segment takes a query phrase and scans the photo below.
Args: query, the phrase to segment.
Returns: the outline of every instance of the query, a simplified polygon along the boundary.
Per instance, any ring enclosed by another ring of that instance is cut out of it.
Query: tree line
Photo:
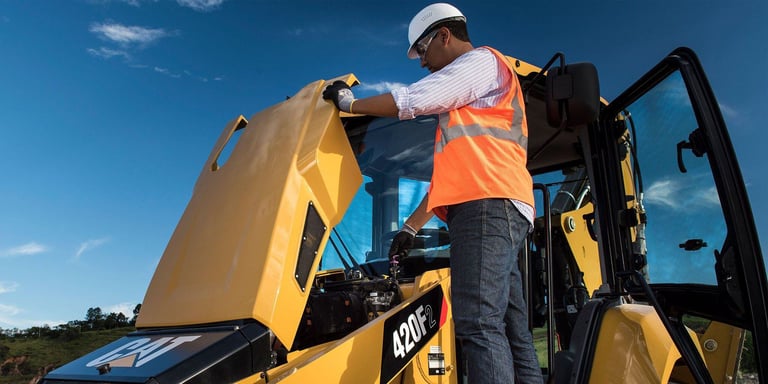
[[[88,309],[84,320],[73,320],[66,323],[57,325],[52,327],[48,325],[39,326],[35,326],[25,329],[12,328],[8,329],[0,328],[0,340],[11,340],[35,338],[46,339],[60,339],[66,341],[72,340],[80,337],[81,333],[88,331],[105,330],[124,327],[135,326],[137,317],[141,308],[141,304],[137,304],[133,310],[133,315],[130,319],[124,313],[106,313],[99,307],[92,307]]]

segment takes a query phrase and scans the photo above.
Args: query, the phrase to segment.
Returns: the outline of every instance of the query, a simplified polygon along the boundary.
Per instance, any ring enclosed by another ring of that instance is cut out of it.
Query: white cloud
[[[156,2],[159,0],[119,0],[117,1],[123,2],[131,6],[138,7],[140,7],[142,2]]]
[[[677,211],[689,209],[693,207],[704,208],[718,207],[720,203],[716,188],[705,181],[704,176],[700,176],[691,178],[685,183],[681,180],[664,179],[653,183],[645,190],[644,199],[646,204],[652,204],[661,205],[669,209]],[[705,184],[700,183],[704,180]]]
[[[106,308],[106,314],[113,313],[122,313],[129,319],[133,317],[133,310],[137,304],[132,303],[124,302],[126,303],[121,303],[107,307]]]
[[[101,48],[95,49],[91,48],[87,49],[87,52],[94,56],[106,59],[109,59],[116,56],[121,56],[126,59],[130,58],[130,55],[125,51],[121,50],[117,50],[104,47],[99,47]]]
[[[694,196],[694,200],[704,205],[711,206],[720,206],[719,196],[716,188],[717,187],[713,186],[705,190],[701,190],[697,192]]]
[[[738,114],[735,109],[725,104],[721,103],[720,102],[719,107],[723,115],[731,115],[735,116]]]
[[[158,1],[159,0],[86,0],[90,3],[97,4],[106,4],[114,2],[119,3],[124,3],[130,6],[136,7],[140,7],[142,2],[150,2],[154,3]]]
[[[202,12],[206,12],[214,10],[218,8],[225,0],[177,0],[177,3],[182,6],[194,9],[196,11]]]
[[[12,282],[0,282],[0,294],[6,293],[13,292],[18,288],[18,283]]]
[[[742,117],[740,112],[736,109],[728,105],[720,103],[719,106],[721,112],[723,116],[727,121],[730,120],[736,121],[740,119]]]
[[[158,67],[154,67],[154,71],[168,76],[174,78],[180,78],[181,76],[180,74],[176,73],[173,72],[166,68]]]
[[[0,327],[5,329],[9,329],[16,328],[20,330],[28,329],[32,327],[45,327],[43,326],[53,327],[62,324],[66,324],[68,321],[60,320],[39,320],[19,319],[11,317],[4,316],[0,309]]]
[[[7,257],[23,255],[32,255],[45,252],[49,249],[45,246],[35,242],[31,242],[26,244],[8,249],[0,253],[0,257]]]
[[[361,83],[359,88],[364,91],[374,91],[378,93],[383,93],[391,91],[391,90],[407,86],[408,85],[401,83],[397,82],[393,82],[381,81],[383,82],[371,83]]]
[[[132,68],[143,69],[178,79],[184,76],[204,82],[209,82],[209,77],[196,75],[187,70],[171,69],[165,67],[137,62],[135,51],[162,38],[179,35],[179,31],[169,31],[159,28],[155,29],[138,26],[128,26],[117,23],[106,22],[92,24],[89,30],[100,38],[115,43],[117,47],[102,46],[98,48],[90,48],[86,50],[90,55],[107,60],[116,57],[122,57],[125,63]],[[203,5],[212,6],[221,4],[221,1],[207,1]],[[219,75],[213,79],[217,81],[224,79]]]
[[[37,326],[37,327],[48,326],[50,327],[66,323],[66,321],[60,320],[34,320],[19,318],[19,315],[25,311],[13,305],[0,304],[0,328],[7,329],[17,328],[18,329],[26,329]]]
[[[106,243],[110,239],[106,238],[97,239],[89,240],[85,242],[81,243],[75,255],[75,259],[79,259],[82,254],[86,252],[94,249]]]
[[[677,204],[674,198],[679,191],[680,185],[671,180],[663,180],[653,183],[650,187],[646,189],[644,194],[645,202],[649,204],[658,204],[674,208]]]
[[[170,33],[160,28],[147,28],[139,26],[127,26],[116,23],[93,23],[90,28],[89,31],[97,35],[102,38],[124,45],[135,44],[148,44],[162,38],[170,35]]]
[[[14,316],[20,313],[20,309],[14,306],[7,305],[3,304],[0,304],[0,318],[4,318],[6,316]]]

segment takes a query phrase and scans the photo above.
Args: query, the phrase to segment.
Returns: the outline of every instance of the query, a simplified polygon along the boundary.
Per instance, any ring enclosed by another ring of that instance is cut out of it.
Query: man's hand
[[[394,236],[389,252],[389,256],[390,260],[395,259],[395,256],[402,257],[407,256],[407,252],[413,247],[414,243],[414,239],[416,234],[416,230],[407,224],[404,224],[402,229]]]
[[[338,80],[326,88],[323,93],[323,98],[332,101],[340,111],[351,113],[351,108],[352,104],[355,100],[354,96],[349,86],[344,81]]]

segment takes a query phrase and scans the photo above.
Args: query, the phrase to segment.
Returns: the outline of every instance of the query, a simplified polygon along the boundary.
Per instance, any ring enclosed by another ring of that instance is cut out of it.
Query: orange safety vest
[[[517,76],[505,56],[491,47],[484,47],[494,53],[499,61],[505,64],[511,73],[509,90],[494,107],[476,108],[465,106],[440,115],[435,140],[433,174],[429,189],[428,210],[432,211],[446,222],[446,206],[486,198],[508,198],[518,200],[533,206],[532,178],[526,167],[528,132],[522,92]]]

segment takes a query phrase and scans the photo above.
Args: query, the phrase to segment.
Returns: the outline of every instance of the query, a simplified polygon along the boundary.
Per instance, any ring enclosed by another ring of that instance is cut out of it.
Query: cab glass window
[[[674,72],[662,82],[623,111],[622,116],[629,130],[627,154],[631,158],[634,176],[637,180],[641,208],[645,210],[647,219],[645,234],[647,249],[647,274],[650,283],[695,283],[716,285],[714,253],[724,244],[727,232],[719,198],[707,156],[699,152],[696,143],[696,135],[700,132],[683,79],[679,72]],[[643,237],[642,228],[635,240]]]

